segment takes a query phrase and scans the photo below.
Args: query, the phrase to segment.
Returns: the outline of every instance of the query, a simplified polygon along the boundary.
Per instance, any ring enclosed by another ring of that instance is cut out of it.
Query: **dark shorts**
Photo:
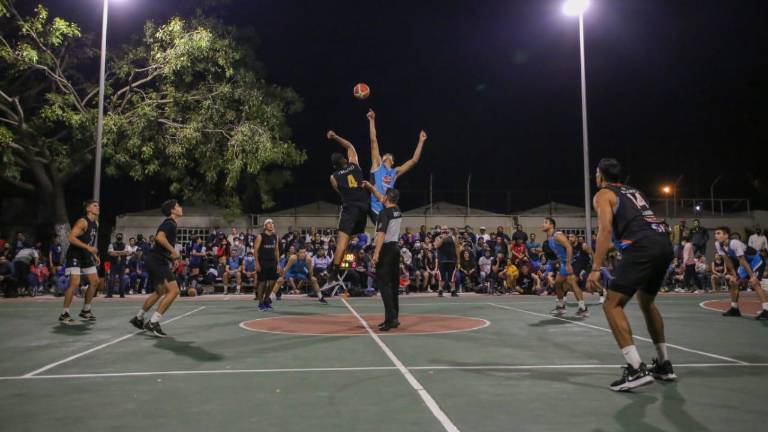
[[[189,265],[189,269],[202,269],[202,262],[190,262]]]
[[[165,258],[157,255],[153,253],[149,253],[145,261],[147,271],[149,278],[149,283],[153,288],[168,282],[175,281],[176,279],[171,267],[171,263]]]
[[[262,282],[275,281],[278,279],[278,274],[276,265],[272,264],[270,265],[266,265],[262,264],[260,273],[258,271],[257,278],[258,282]]]
[[[369,207],[368,212],[368,216],[371,222],[374,226],[376,226],[378,222],[379,213],[378,213],[373,210],[374,209]]]
[[[441,281],[446,282],[453,282],[454,275],[457,266],[455,262],[441,262],[439,265],[439,269]]]
[[[65,269],[66,275],[80,275],[97,274],[98,270],[93,257],[90,253],[74,246],[71,246],[66,255]]]
[[[660,289],[674,255],[672,245],[667,237],[654,235],[638,240],[625,249],[621,251],[622,257],[614,272],[614,278],[609,284],[608,289],[633,297],[638,289],[651,296],[655,296]]]
[[[367,218],[368,206],[342,206],[342,208],[339,220],[338,230],[350,236],[363,233],[367,224]]]

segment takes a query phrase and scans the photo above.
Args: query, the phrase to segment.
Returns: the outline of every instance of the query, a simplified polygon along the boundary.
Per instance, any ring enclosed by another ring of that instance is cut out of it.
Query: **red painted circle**
[[[358,318],[350,314],[334,315],[284,316],[266,318],[242,322],[240,326],[246,329],[254,331],[273,333],[305,335],[337,335],[341,336],[364,335],[369,334]],[[362,316],[372,330],[381,334],[427,334],[461,332],[474,330],[488,326],[489,322],[483,319],[448,315],[401,315],[399,319],[401,324],[398,328],[385,333],[378,332],[377,328],[379,323],[383,321],[383,314],[367,314]]]
[[[759,300],[739,300],[739,308],[742,314],[747,315],[757,315],[762,308],[762,306]],[[700,303],[700,306],[706,309],[725,312],[730,308],[730,299],[724,299],[722,300],[711,300]]]

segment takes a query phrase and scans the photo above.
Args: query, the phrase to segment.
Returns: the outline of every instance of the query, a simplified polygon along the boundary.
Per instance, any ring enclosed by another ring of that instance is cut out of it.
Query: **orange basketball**
[[[356,98],[360,100],[363,100],[369,97],[370,93],[370,89],[368,85],[364,83],[359,83],[354,86],[353,93]]]

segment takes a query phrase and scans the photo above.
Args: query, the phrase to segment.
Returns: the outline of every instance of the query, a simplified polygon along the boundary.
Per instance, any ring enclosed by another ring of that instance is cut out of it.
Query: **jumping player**
[[[255,244],[255,249],[257,252],[257,261],[256,265],[257,277],[257,283],[256,298],[259,302],[259,310],[264,311],[272,309],[270,295],[273,290],[278,277],[278,268],[279,256],[278,239],[275,230],[273,219],[267,219],[264,223],[264,230],[256,237]]]
[[[761,312],[756,316],[756,320],[768,319],[768,301],[760,283],[760,279],[765,268],[765,264],[760,256],[759,252],[747,246],[739,239],[731,239],[731,231],[729,227],[723,226],[717,228],[715,232],[717,254],[723,257],[727,274],[726,279],[730,288],[731,300],[731,307],[722,316],[742,316],[739,307],[739,281],[745,281],[758,294],[762,307]]]
[[[655,304],[655,299],[674,255],[666,224],[658,220],[640,191],[632,187],[619,183],[621,178],[621,165],[614,159],[602,159],[597,166],[596,180],[599,190],[593,200],[598,216],[598,237],[588,284],[593,287],[599,286],[601,270],[612,241],[622,254],[622,259],[615,268],[615,277],[609,283],[607,297],[603,307],[609,325],[627,363],[621,378],[611,384],[610,389],[616,391],[628,391],[654,382],[654,377],[666,381],[673,381],[677,379],[668,356],[662,316]],[[642,361],[634,343],[631,329],[624,308],[636,292],[639,305],[658,355],[649,371]]]
[[[163,203],[161,207],[162,213],[166,218],[157,229],[154,245],[147,255],[146,264],[149,276],[149,282],[156,290],[147,298],[143,306],[129,322],[137,328],[153,333],[156,337],[164,337],[168,335],[161,329],[160,320],[179,294],[179,288],[171,266],[180,259],[180,254],[175,248],[177,232],[177,221],[183,214],[183,210],[180,204],[174,198]],[[162,300],[148,322],[144,323],[144,316],[157,301]]]
[[[565,298],[569,287],[573,291],[578,303],[578,309],[575,316],[583,318],[588,317],[589,313],[584,301],[583,292],[578,285],[572,266],[573,258],[573,248],[565,235],[561,232],[556,230],[556,223],[554,219],[550,217],[546,217],[542,226],[542,230],[547,236],[547,242],[549,249],[555,253],[560,262],[560,268],[555,280],[555,288],[557,299],[555,308],[551,313],[556,316],[562,316],[566,313]]]
[[[375,124],[375,114],[373,110],[369,110],[368,114],[372,161],[371,170],[371,181],[380,194],[385,195],[387,190],[394,187],[397,178],[407,172],[417,164],[420,158],[424,142],[427,140],[427,134],[423,130],[420,132],[417,146],[412,158],[399,167],[393,167],[394,163],[394,156],[390,153],[385,153],[382,158],[380,154]],[[376,224],[378,215],[384,206],[374,193],[370,195],[370,216],[372,223]]]
[[[342,202],[342,207],[339,220],[336,248],[332,264],[328,267],[329,283],[335,283],[338,279],[338,269],[344,256],[350,237],[363,232],[367,223],[367,215],[369,199],[369,194],[363,187],[363,174],[359,165],[357,153],[352,143],[337,135],[332,131],[328,131],[327,138],[336,141],[346,149],[347,157],[337,152],[332,154],[331,159],[334,171],[330,178],[331,185],[340,195]]]
[[[86,291],[83,308],[79,315],[84,321],[95,321],[96,319],[91,310],[91,304],[99,284],[97,268],[100,263],[96,246],[98,230],[98,224],[97,219],[100,212],[100,206],[98,201],[91,200],[84,203],[85,217],[79,218],[72,227],[69,236],[70,245],[66,254],[66,274],[70,277],[69,286],[65,294],[63,312],[59,317],[59,322],[63,324],[72,324],[76,322],[70,315],[69,310],[75,291],[80,284],[81,275],[88,277],[89,285]]]

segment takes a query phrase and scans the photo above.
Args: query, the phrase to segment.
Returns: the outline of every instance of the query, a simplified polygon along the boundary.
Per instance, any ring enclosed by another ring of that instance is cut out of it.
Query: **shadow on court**
[[[570,322],[563,320],[554,318],[542,320],[534,323],[528,324],[529,327],[544,327],[562,325],[567,325],[572,324],[575,322],[581,322],[585,320],[583,318],[573,317],[568,317],[567,320],[574,322]]]
[[[70,325],[66,325],[58,324],[52,327],[52,333],[61,335],[74,336],[81,336],[89,334],[94,328],[93,322],[79,322],[81,323]]]
[[[181,341],[175,339],[171,337],[167,337],[156,340],[155,347],[171,352],[177,355],[186,357],[203,362],[213,362],[222,361],[225,357],[223,355],[209,351],[201,347],[196,346],[195,342]]]

